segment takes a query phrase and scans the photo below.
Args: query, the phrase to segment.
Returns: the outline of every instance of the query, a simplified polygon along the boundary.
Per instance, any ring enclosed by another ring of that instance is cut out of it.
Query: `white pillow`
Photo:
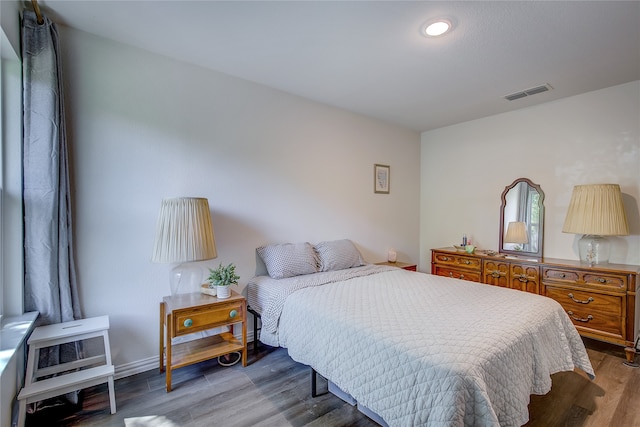
[[[257,249],[258,254],[263,260],[268,272],[269,276],[274,279],[279,279],[314,273],[318,272],[318,261],[316,253],[312,245],[307,242],[302,243],[290,243],[266,245]]]
[[[331,271],[344,269],[366,265],[360,253],[353,243],[347,239],[318,243],[315,247],[320,263],[320,271]]]

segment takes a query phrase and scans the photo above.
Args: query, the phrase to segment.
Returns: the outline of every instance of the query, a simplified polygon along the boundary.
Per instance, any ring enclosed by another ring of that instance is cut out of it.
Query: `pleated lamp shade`
[[[166,263],[179,263],[200,261],[212,259],[217,257],[214,234],[207,198],[182,198],[163,199],[158,219],[156,236],[152,258],[153,262]]]
[[[618,184],[594,184],[592,185],[579,185],[574,187],[569,207],[562,231],[566,233],[583,234],[606,236],[629,235],[629,228],[624,208],[621,191]]]
[[[574,187],[569,207],[562,231],[566,233],[584,234],[578,242],[580,261],[589,265],[608,263],[611,246],[610,240],[602,236],[620,236],[629,234],[629,228],[624,208],[620,187],[616,184],[595,184],[591,185],[580,185]]]
[[[526,223],[522,222],[509,222],[506,235],[503,240],[504,243],[511,243],[524,244],[528,243],[528,238],[527,229]]]

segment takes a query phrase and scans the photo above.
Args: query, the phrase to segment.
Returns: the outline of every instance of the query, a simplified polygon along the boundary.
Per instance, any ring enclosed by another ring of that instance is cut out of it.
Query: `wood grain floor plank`
[[[165,393],[165,377],[156,370],[146,372],[116,381],[117,414],[110,415],[106,384],[85,389],[81,408],[66,406],[27,416],[27,427],[42,426],[149,427],[206,427],[222,425],[229,427],[353,427],[372,427],[378,425],[353,407],[328,392],[314,399],[310,394],[310,368],[294,362],[284,349],[276,349],[263,346],[257,357],[252,355],[248,366],[222,367],[214,360],[178,369],[174,373],[173,392]],[[532,396],[529,407],[530,417],[527,427],[607,427],[640,427],[640,407],[637,403],[640,389],[640,369],[623,366],[624,354],[619,347],[585,340],[596,374],[596,381],[591,381],[581,371],[553,374],[552,390],[544,396]],[[326,380],[318,378],[318,392],[326,392]]]

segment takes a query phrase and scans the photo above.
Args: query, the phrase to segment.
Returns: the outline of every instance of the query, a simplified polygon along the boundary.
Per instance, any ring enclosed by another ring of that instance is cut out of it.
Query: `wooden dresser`
[[[635,355],[634,343],[635,337],[636,306],[640,304],[640,282],[638,278],[640,271],[640,266],[616,264],[607,264],[590,267],[577,261],[559,259],[545,258],[540,261],[492,255],[482,252],[471,254],[459,251],[454,248],[432,249],[432,274],[456,278],[525,291],[549,297],[559,302],[564,308],[581,335],[619,345],[624,346],[628,363],[632,363]]]

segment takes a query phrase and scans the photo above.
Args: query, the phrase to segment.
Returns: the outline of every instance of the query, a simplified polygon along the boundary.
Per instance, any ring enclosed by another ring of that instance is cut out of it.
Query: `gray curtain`
[[[24,219],[24,302],[26,311],[36,311],[40,313],[38,324],[43,325],[81,319],[74,264],[68,154],[64,115],[62,81],[57,28],[46,16],[43,24],[38,24],[34,11],[24,10],[22,28],[23,94],[23,187]],[[62,346],[41,354],[40,365],[48,366],[77,358],[77,348],[66,348]]]

